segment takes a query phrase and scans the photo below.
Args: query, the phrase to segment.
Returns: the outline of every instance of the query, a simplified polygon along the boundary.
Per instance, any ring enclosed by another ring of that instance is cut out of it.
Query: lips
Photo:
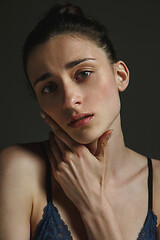
[[[73,127],[77,128],[75,127],[79,127],[85,125],[93,118],[94,114],[84,113],[86,114],[80,114],[73,116],[68,124],[69,126]]]

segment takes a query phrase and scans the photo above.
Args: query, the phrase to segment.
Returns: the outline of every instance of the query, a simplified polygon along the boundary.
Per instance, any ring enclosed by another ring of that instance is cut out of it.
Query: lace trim
[[[34,240],[73,240],[71,233],[68,228],[68,227],[61,218],[60,214],[59,214],[58,210],[51,201],[50,201],[44,209],[43,217],[42,218],[38,224],[35,231],[33,239]]]
[[[42,218],[38,224],[35,231],[34,235],[33,240],[73,240],[71,233],[67,226],[62,219],[58,211],[58,210],[51,201],[50,201],[46,207],[45,206],[43,216]],[[149,208],[143,227],[138,236],[137,240],[156,240],[156,234],[157,226],[156,228],[157,222],[157,217],[154,212],[150,209]]]
[[[144,225],[138,236],[137,240],[156,240],[156,234],[157,226],[156,228],[157,222],[157,217],[153,211],[151,210],[153,209],[149,209],[148,212]]]

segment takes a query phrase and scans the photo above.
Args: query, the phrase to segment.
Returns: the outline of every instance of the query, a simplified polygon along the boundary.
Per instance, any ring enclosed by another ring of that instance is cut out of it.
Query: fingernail
[[[42,111],[41,110],[40,114],[43,119],[46,117],[46,114]]]
[[[110,138],[114,130],[112,129],[110,130],[109,131],[108,138]]]

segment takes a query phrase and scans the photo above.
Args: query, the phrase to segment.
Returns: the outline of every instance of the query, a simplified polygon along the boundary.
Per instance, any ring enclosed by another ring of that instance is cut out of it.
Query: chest
[[[128,202],[129,203],[119,204],[113,204],[112,202],[113,208],[113,210],[116,216],[117,221],[121,231],[124,238],[124,240],[136,240],[143,226],[147,216],[148,207],[146,203],[146,205],[142,207],[142,205],[137,208],[137,206],[133,204]],[[69,213],[67,213],[65,209],[62,208],[64,207],[59,206],[59,212],[62,218],[67,225],[72,234],[73,239],[76,240],[87,240],[87,236],[84,224],[78,211],[72,207],[68,209]],[[72,214],[71,218],[70,214]]]
[[[143,195],[137,195],[131,196],[133,195],[128,196],[125,200],[119,195],[119,196],[116,200],[112,198],[111,202],[112,208],[115,214],[117,222],[120,228],[124,240],[136,240],[138,236],[144,225],[147,216],[148,210],[148,198]]]
[[[118,189],[115,191],[107,191],[108,197],[116,217],[117,223],[118,223],[123,236],[125,240],[136,240],[143,226],[147,216],[148,206],[148,187],[145,179],[137,188],[137,185],[128,185],[123,189]],[[53,196],[53,202],[55,206],[56,206],[61,217],[64,221],[68,227],[72,234],[73,240],[87,240],[87,236],[86,232],[85,227],[80,214],[77,209],[72,203],[63,193],[58,193]],[[43,197],[44,198],[40,197],[41,201],[36,203],[36,208],[33,209],[33,215],[34,217],[32,223],[32,236],[37,225],[42,218],[44,206],[46,205],[46,198],[45,193]],[[153,210],[157,215],[158,211],[154,203],[157,202],[157,196],[155,189],[153,188]],[[159,215],[157,219],[159,220]]]
[[[141,181],[141,184],[136,184],[132,185],[128,184],[124,189],[122,189],[115,191],[111,191],[109,195],[109,200],[116,217],[116,219],[122,233],[124,240],[135,240],[137,239],[139,234],[142,230],[142,228],[146,230],[146,231],[150,230],[154,232],[155,232],[156,219],[157,217],[157,227],[159,223],[160,216],[159,205],[158,207],[157,202],[159,202],[159,191],[157,191],[157,188],[155,183],[153,186],[153,190],[152,199],[153,201],[152,212],[150,208],[149,213],[148,212],[148,206],[150,206],[148,197],[149,197],[148,186],[146,179],[145,181]],[[146,239],[150,239],[148,235]]]
[[[117,221],[120,227],[120,228],[125,240],[133,240],[137,239],[138,235],[138,234],[143,226],[147,213],[147,204],[142,204],[145,202],[147,203],[147,200],[145,201],[139,201],[139,198],[135,199],[129,198],[125,202],[122,198],[120,193],[119,198],[115,198],[114,195],[110,196],[110,201],[112,202],[112,206],[113,210],[115,213]],[[54,199],[54,204],[58,210],[58,211],[60,215],[63,220],[67,225],[72,234],[73,239],[76,240],[87,240],[87,236],[84,224],[81,218],[80,214],[77,209],[72,203],[70,200],[65,197],[62,198],[64,199]],[[42,214],[43,209],[39,205],[39,210],[41,209],[42,210],[36,213],[37,218],[35,220],[33,225],[32,226],[34,225],[33,229],[35,229],[36,225],[38,224],[42,217],[43,212]]]
[[[58,193],[53,199],[53,203],[51,209],[49,206],[49,209],[47,203],[45,197],[45,196],[38,199],[42,199],[34,205],[36,206],[33,209],[31,220],[31,238],[32,240],[38,227],[38,232],[40,233],[43,225],[47,224],[47,225],[51,223],[51,225],[53,220],[54,222],[55,223],[51,226],[54,228],[53,233],[54,236],[54,231],[59,231],[62,226],[63,230],[59,232],[65,232],[64,225],[68,225],[67,226],[70,231],[73,238],[73,240],[88,240],[87,235],[85,227],[80,214],[79,212],[72,202],[65,196],[64,195],[60,197]],[[47,211],[48,212],[52,212],[52,214],[48,214],[51,216],[44,217],[44,215],[48,215]],[[44,224],[39,223],[44,220]],[[48,231],[45,228],[44,232]],[[38,225],[42,225],[40,226],[40,229]]]

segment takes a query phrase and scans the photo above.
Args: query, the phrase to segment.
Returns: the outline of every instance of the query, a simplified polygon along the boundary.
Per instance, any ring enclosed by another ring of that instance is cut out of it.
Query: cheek
[[[118,103],[119,103],[119,95],[117,87],[115,83],[115,81],[113,77],[112,78],[110,77],[107,81],[106,79],[102,81],[96,86],[90,87],[88,92],[87,99],[88,101],[85,102],[89,102],[92,106],[96,107],[101,106],[112,107]]]
[[[119,113],[120,109],[120,103],[119,92],[115,83],[115,81],[112,81],[110,82],[104,86],[102,90],[102,94],[104,95],[104,101],[106,110],[108,110],[111,115],[116,115],[112,117],[116,117],[117,113]]]

